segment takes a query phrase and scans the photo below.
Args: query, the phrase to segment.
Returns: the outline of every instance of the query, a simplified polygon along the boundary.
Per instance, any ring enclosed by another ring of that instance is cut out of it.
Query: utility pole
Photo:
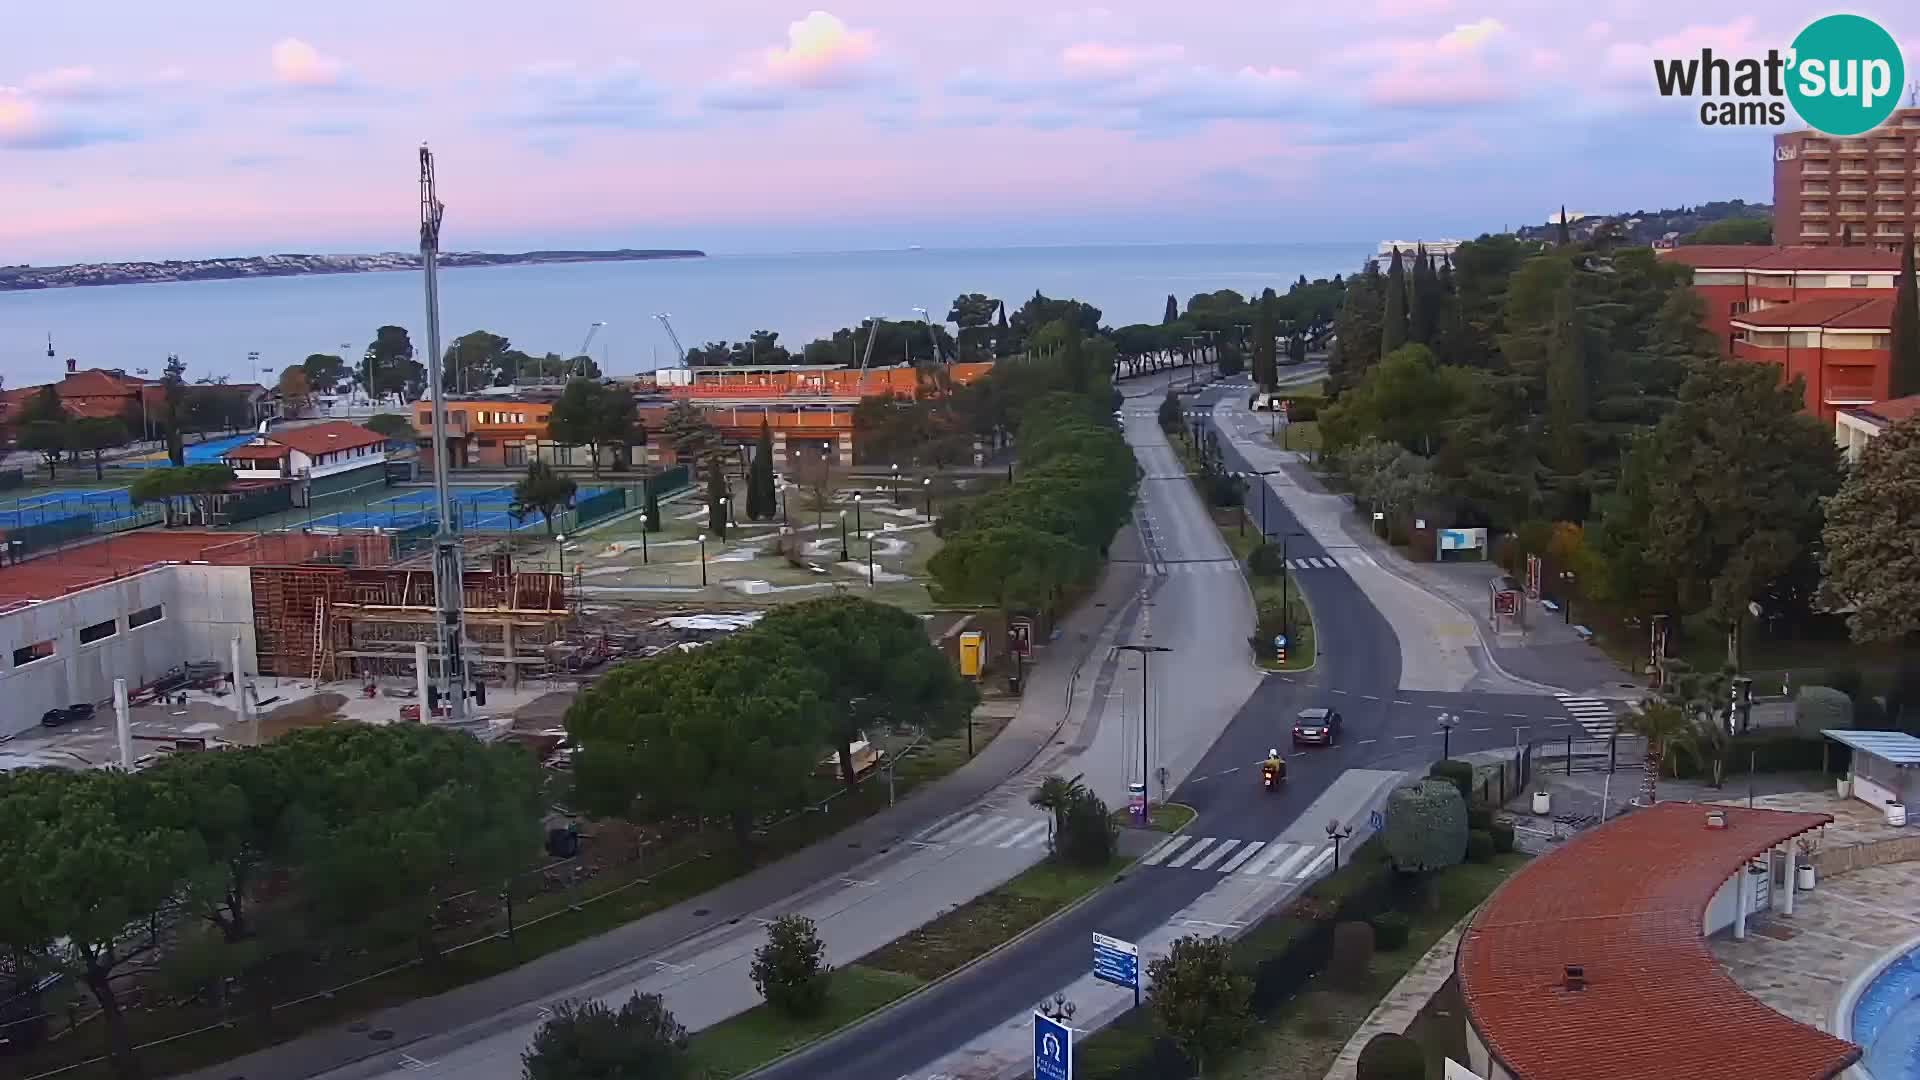
[[[423,143],[419,151],[420,169],[421,217],[420,243],[425,285],[428,349],[428,373],[434,452],[432,459],[438,520],[435,536],[435,592],[438,615],[437,629],[443,658],[441,673],[451,722],[457,723],[467,719],[467,674],[464,663],[464,578],[463,553],[453,517],[454,507],[449,491],[446,458],[448,453],[441,350],[437,266],[440,227],[444,208],[438,199],[431,150]],[[430,711],[423,713],[423,720],[432,720]],[[431,703],[422,701],[423,710]]]

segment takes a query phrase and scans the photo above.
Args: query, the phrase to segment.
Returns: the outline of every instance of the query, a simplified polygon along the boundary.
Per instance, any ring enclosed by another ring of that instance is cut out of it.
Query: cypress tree
[[[1386,282],[1373,264],[1369,263],[1366,269],[1347,283],[1341,309],[1335,320],[1335,343],[1329,362],[1328,390],[1331,397],[1357,384],[1366,371],[1380,359],[1382,300]]]
[[[1547,461],[1569,503],[1564,509],[1573,520],[1579,520],[1583,507],[1579,505],[1587,463],[1586,427],[1589,416],[1589,374],[1586,357],[1585,324],[1574,308],[1571,283],[1562,287],[1555,298],[1545,369]]]
[[[729,495],[729,488],[721,461],[721,454],[709,455],[707,485],[708,531],[717,536],[725,536],[727,513],[725,503]]]
[[[773,444],[768,423],[763,419],[749,478],[747,497],[747,512],[750,519],[757,521],[768,520],[775,516],[778,508],[773,463]]]
[[[658,532],[663,527],[660,509],[656,479],[650,477],[643,481],[644,493],[643,528],[648,532]]]
[[[1255,381],[1264,388],[1271,390],[1277,381],[1276,331],[1274,311],[1276,303],[1276,297],[1273,289],[1269,288],[1262,293],[1256,308],[1253,348],[1253,374]]]
[[[1415,253],[1409,297],[1409,340],[1431,346],[1437,324],[1437,312],[1435,308],[1435,287],[1437,283],[1430,258],[1421,245]]]
[[[1177,299],[1173,294],[1168,294],[1163,319],[1163,325],[1169,325],[1178,321],[1179,315],[1179,307]]]
[[[1572,243],[1565,205],[1562,204],[1557,225],[1557,245],[1566,246]]]
[[[1399,251],[1396,247],[1393,252],[1386,280],[1383,322],[1379,355],[1388,355],[1406,343],[1408,338],[1407,287],[1405,267]]]
[[[1889,378],[1889,397],[1896,398],[1920,394],[1920,281],[1916,281],[1914,238],[1910,234],[1904,246],[1903,264],[1897,285],[1891,322],[1891,356]]]

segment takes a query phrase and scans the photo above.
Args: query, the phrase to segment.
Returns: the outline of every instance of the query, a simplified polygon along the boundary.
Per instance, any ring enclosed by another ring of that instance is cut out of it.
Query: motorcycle
[[[1261,768],[1263,785],[1268,792],[1274,790],[1284,778],[1284,765],[1277,765],[1270,763],[1263,763]]]

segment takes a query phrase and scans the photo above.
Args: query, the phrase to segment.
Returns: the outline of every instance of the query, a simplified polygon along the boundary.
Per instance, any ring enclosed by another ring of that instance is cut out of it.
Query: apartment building
[[[1891,358],[1892,297],[1869,299],[1829,297],[1778,304],[1732,318],[1731,325],[1735,335],[1731,355],[1737,360],[1772,363],[1782,368],[1787,379],[1803,378],[1806,410],[1832,426],[1841,410],[1874,405],[1888,396]]]
[[[1920,229],[1920,107],[1897,109],[1883,126],[1858,136],[1842,138],[1806,130],[1774,136],[1774,238],[1785,245],[1858,246],[1884,251],[1897,251],[1904,238]]]
[[[1661,250],[1660,257],[1693,267],[1693,287],[1704,306],[1703,324],[1720,344],[1724,356],[1734,356],[1735,318],[1776,306],[1816,299],[1874,300],[1892,298],[1902,258],[1898,252],[1855,247],[1732,245],[1700,245]]]

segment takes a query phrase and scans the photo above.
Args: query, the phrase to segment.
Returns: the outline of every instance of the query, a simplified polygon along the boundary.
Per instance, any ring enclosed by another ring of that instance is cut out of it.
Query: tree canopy
[[[1866,445],[1835,495],[1826,503],[1823,539],[1826,556],[1825,598],[1836,607],[1845,608],[1852,637],[1860,643],[1898,641],[1920,629],[1920,529],[1914,526],[1920,519],[1920,418],[1910,417],[1888,427]]]

